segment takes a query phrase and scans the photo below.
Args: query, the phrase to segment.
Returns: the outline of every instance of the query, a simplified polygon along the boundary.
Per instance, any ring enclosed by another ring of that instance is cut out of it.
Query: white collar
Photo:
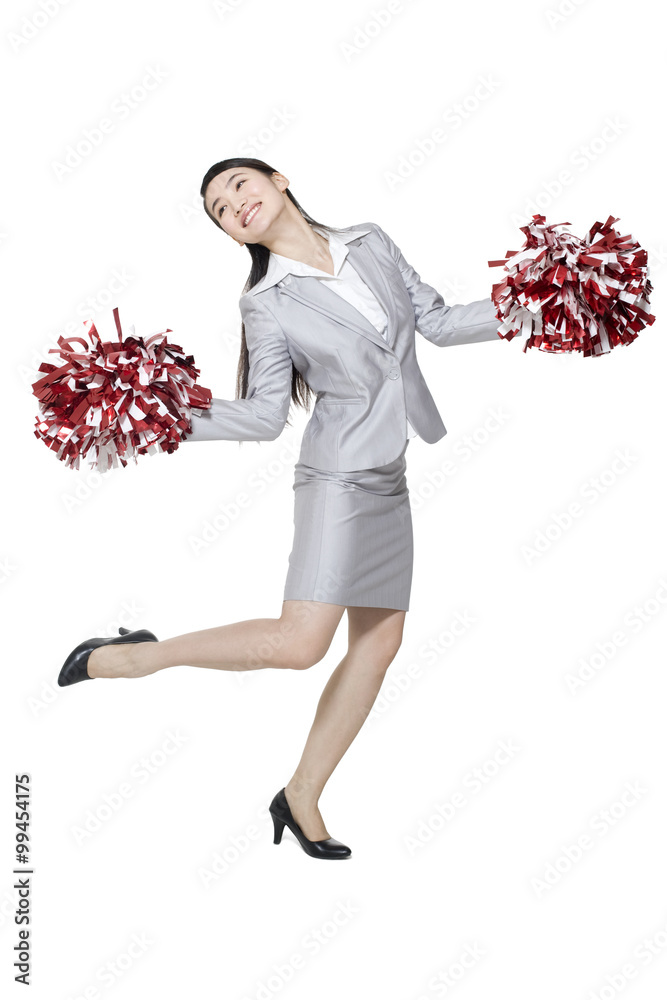
[[[258,283],[249,290],[248,294],[254,294],[258,291],[263,290],[281,281],[288,274],[325,276],[332,277],[325,272],[304,263],[270,252],[266,275]],[[372,231],[370,228],[347,229],[343,232],[335,234],[326,232],[320,227],[312,225],[312,228],[327,239],[334,264],[334,275],[337,276],[348,253],[347,243]]]

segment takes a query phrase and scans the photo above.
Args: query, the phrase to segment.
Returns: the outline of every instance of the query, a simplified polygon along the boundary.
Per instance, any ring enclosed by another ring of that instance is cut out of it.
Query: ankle
[[[115,663],[115,657],[109,655],[110,646],[100,646],[95,648],[89,653],[87,663],[87,671],[90,677],[105,677],[112,663]]]
[[[136,651],[142,645],[138,643],[134,644],[127,643],[115,645],[103,645],[92,650],[88,658],[88,672],[91,677],[134,677],[141,676],[146,672],[145,665],[142,667]]]
[[[285,786],[286,795],[294,802],[298,803],[301,808],[316,810],[321,792],[311,783],[298,778],[292,778]]]

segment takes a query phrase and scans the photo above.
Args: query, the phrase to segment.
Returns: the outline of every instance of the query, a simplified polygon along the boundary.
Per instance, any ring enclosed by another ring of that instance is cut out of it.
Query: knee
[[[381,637],[379,641],[383,649],[385,655],[391,660],[396,656],[402,644],[403,638],[403,626],[386,631],[388,632]]]
[[[281,666],[299,670],[308,669],[321,661],[329,650],[337,622],[328,621],[322,624],[316,621],[315,625],[291,618],[283,615],[280,620],[280,628],[285,640],[280,656]]]
[[[382,650],[379,661],[379,668],[382,673],[385,673],[397,655],[400,644],[386,647]]]
[[[326,650],[322,650],[315,647],[303,644],[292,651],[289,666],[297,670],[302,670],[310,668],[320,662],[323,658]]]
[[[321,661],[326,652],[326,648],[322,645],[312,641],[308,641],[295,631],[288,639],[284,639],[279,648],[274,651],[271,658],[271,665],[284,668],[300,670],[307,669]]]
[[[373,652],[373,663],[378,674],[384,675],[396,656],[402,643],[402,639],[399,635],[381,640],[377,643]]]

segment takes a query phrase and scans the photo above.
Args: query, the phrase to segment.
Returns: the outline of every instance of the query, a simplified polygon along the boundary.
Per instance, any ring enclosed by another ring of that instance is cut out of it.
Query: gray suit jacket
[[[290,406],[292,363],[296,367],[317,397],[303,437],[298,461],[330,471],[351,471],[389,464],[400,455],[406,441],[406,417],[424,441],[432,444],[448,433],[418,364],[415,351],[415,329],[438,347],[502,339],[497,332],[499,324],[491,298],[448,306],[436,290],[421,279],[389,237],[375,222],[339,231],[348,246],[348,260],[366,282],[388,314],[387,340],[358,310],[312,275],[287,275],[280,281],[271,283],[268,274],[240,299],[249,356],[248,394],[246,399],[231,400],[213,399],[211,409],[192,415],[191,428],[183,440],[274,440],[285,426]]]

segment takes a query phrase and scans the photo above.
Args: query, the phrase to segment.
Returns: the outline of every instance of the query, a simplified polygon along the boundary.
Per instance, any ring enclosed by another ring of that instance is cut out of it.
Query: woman
[[[121,630],[119,637],[87,640],[70,653],[58,679],[61,686],[89,678],[141,677],[171,666],[186,665],[231,670],[310,667],[324,658],[345,609],[348,617],[348,650],[326,684],[296,772],[270,803],[277,844],[286,824],[309,855],[321,858],[349,857],[351,848],[330,837],[317,805],[324,786],[369,714],[387,671],[401,644],[412,579],[413,541],[405,456],[409,438],[417,434],[430,443],[447,433],[415,357],[415,329],[440,346],[497,339],[498,320],[491,299],[447,307],[436,290],[422,281],[384,231],[374,223],[337,230],[317,223],[303,211],[288,189],[288,179],[261,160],[235,157],[213,165],[203,178],[201,193],[207,214],[223,232],[250,251],[252,267],[240,304],[243,321],[236,400],[213,399],[211,409],[193,416],[184,440],[274,440],[286,424],[291,401],[307,408],[312,392],[317,397],[295,468],[294,536],[280,617],[242,621],[158,641],[151,632]]]

